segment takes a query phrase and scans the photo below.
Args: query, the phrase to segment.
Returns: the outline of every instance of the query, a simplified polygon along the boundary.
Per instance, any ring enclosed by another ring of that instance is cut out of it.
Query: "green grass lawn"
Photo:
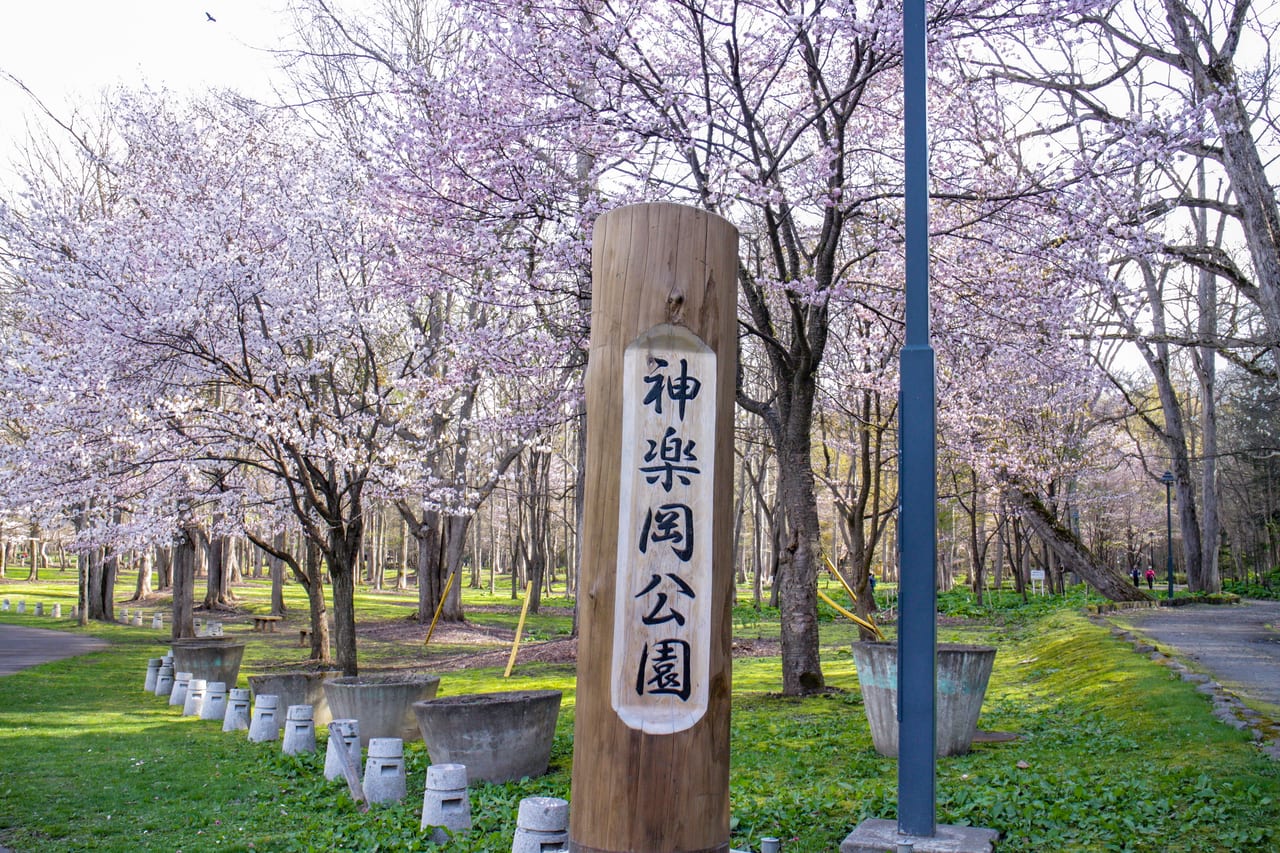
[[[323,779],[323,752],[302,758],[281,756],[278,744],[250,744],[243,735],[223,734],[216,724],[188,718],[142,690],[147,658],[159,655],[164,636],[149,629],[96,624],[87,631],[113,643],[109,650],[0,678],[0,844],[20,851],[141,850],[510,850],[517,803],[527,795],[569,796],[574,675],[571,664],[523,663],[504,681],[501,665],[443,673],[440,694],[550,687],[566,691],[549,774],[537,780],[472,787],[473,832],[442,849],[427,843],[418,827],[427,758],[420,743],[406,748],[410,795],[404,804],[358,813],[340,783]],[[938,822],[971,823],[998,829],[1004,851],[1272,851],[1280,848],[1280,765],[1265,758],[1241,734],[1211,719],[1209,700],[1081,615],[1079,600],[1060,607],[1050,597],[1022,607],[1010,601],[943,622],[941,639],[995,644],[999,651],[980,726],[1021,735],[1016,742],[976,746],[972,754],[938,762]],[[762,836],[778,836],[791,853],[830,851],[864,817],[896,818],[896,763],[874,753],[849,649],[853,630],[834,619],[823,623],[823,665],[832,693],[808,699],[779,698],[780,664],[777,657],[738,659],[734,665],[731,783],[734,847],[757,849]],[[361,640],[362,667],[405,666],[430,670],[433,661],[472,650],[421,645],[421,629],[412,628],[407,640]],[[66,612],[74,595],[74,574],[52,571],[37,584],[0,581],[0,596],[28,601],[28,614],[1,613],[2,622],[81,630],[32,613],[34,600],[62,601]],[[228,616],[225,629],[250,641],[240,681],[256,670],[305,661],[295,633],[261,636]],[[496,633],[513,627],[519,610],[504,589],[496,595],[467,590],[468,620]],[[361,592],[357,600],[362,624],[401,624],[416,606],[415,594]],[[735,637],[745,640],[777,638],[777,613],[741,605],[735,609]],[[567,635],[572,621],[567,602],[544,599],[550,611],[530,619],[530,628],[543,640]],[[247,610],[265,612],[265,585],[256,582],[237,590]],[[305,623],[305,605],[296,586],[289,587],[291,628]],[[482,648],[507,649],[499,637]]]

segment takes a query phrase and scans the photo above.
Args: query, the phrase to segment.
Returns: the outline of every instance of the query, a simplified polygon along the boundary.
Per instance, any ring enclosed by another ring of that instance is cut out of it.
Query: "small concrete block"
[[[229,691],[222,731],[227,732],[245,730],[250,727],[250,690],[246,688],[233,688]]]
[[[224,721],[227,707],[228,693],[225,682],[209,682],[206,687],[204,702],[199,716],[201,720]]]
[[[370,738],[368,753],[363,779],[363,786],[367,801],[373,803],[397,802],[404,799],[406,792],[406,776],[403,755],[403,740],[399,738]]]
[[[35,603],[35,615],[40,616],[44,616],[44,603],[39,601]]]
[[[460,764],[440,764],[428,766],[420,828],[435,827],[430,838],[437,844],[446,844],[452,834],[470,830],[472,826],[466,767]]]
[[[528,797],[521,800],[518,813],[517,828],[513,840],[512,853],[560,853],[568,850],[568,837],[569,805],[566,800],[552,797]]]
[[[426,782],[426,788],[433,790],[455,790],[467,788],[468,784],[467,770],[465,765],[453,763],[429,765],[427,769]]]
[[[937,826],[933,837],[913,836],[899,834],[896,822],[882,819],[868,819],[860,824],[840,845],[840,853],[881,853],[898,850],[898,844],[911,844],[913,853],[993,853],[999,835],[997,831],[985,828],[943,825]]]
[[[171,662],[162,664],[157,673],[155,689],[155,695],[161,697],[170,697],[174,684],[174,669]]]
[[[61,603],[54,603],[52,607],[52,618],[62,618]]]
[[[556,832],[567,831],[569,816],[569,803],[561,798],[549,797],[525,797],[519,804],[517,826],[528,830]]]
[[[164,626],[162,613],[153,614],[151,626],[153,630],[158,630],[163,629]]]
[[[0,605],[0,611],[7,612],[10,610],[10,600],[5,597]]]
[[[282,747],[282,752],[289,755],[316,752],[316,742],[313,715],[313,706],[309,704],[289,705],[287,710]]]
[[[182,712],[182,716],[199,716],[202,709],[207,681],[203,679],[192,678],[188,684]]]
[[[137,611],[134,615],[130,624],[134,627],[143,627],[143,615],[141,611]]]
[[[329,724],[330,734],[327,745],[324,772],[325,779],[332,781],[343,778],[342,760],[338,749],[346,748],[352,766],[358,769],[361,763],[360,743],[358,719],[336,719]]]
[[[278,739],[279,733],[279,727],[277,722],[278,702],[278,696],[267,694],[257,696],[254,703],[252,718],[249,726],[248,739],[252,742],[266,742]]]
[[[154,695],[155,693],[157,679],[162,663],[162,658],[153,658],[148,660],[148,664],[146,673],[144,690]]]
[[[20,600],[17,602],[16,611],[19,614],[25,614],[26,608],[25,600]]]
[[[169,695],[169,705],[184,706],[186,695],[189,683],[192,677],[192,673],[188,672],[179,672],[175,674],[172,691]]]

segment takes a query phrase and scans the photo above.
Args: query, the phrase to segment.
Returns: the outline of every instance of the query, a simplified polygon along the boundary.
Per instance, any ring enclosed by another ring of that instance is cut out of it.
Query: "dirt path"
[[[95,638],[59,631],[4,624],[0,624],[0,676],[12,674],[29,667],[39,664],[84,654],[107,648],[109,644]]]

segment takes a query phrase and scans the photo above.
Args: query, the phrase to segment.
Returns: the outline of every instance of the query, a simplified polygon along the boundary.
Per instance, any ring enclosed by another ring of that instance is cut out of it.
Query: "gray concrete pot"
[[[361,746],[366,747],[372,738],[399,738],[405,742],[421,739],[412,703],[434,697],[440,682],[439,676],[416,674],[386,674],[345,677],[323,681],[323,687],[332,717],[336,719],[358,719]]]
[[[466,766],[468,778],[473,781],[502,782],[543,775],[547,770],[561,698],[561,690],[534,690],[460,695],[415,702],[413,707],[421,733],[433,764],[461,764]]]
[[[240,666],[246,644],[229,637],[199,637],[172,640],[172,646],[175,671],[191,672],[193,678],[214,682],[223,682],[230,689],[236,685]]]
[[[965,754],[970,750],[996,652],[995,647],[946,643],[937,645],[936,722],[936,752],[939,757]],[[853,653],[864,705],[876,751],[890,758],[898,755],[897,695],[898,691],[897,642],[858,642],[853,644]]]
[[[286,708],[297,705],[310,705],[313,709],[313,720],[317,729],[323,729],[334,718],[329,708],[328,700],[322,685],[325,681],[339,678],[342,674],[340,670],[300,671],[282,673],[268,673],[251,676],[247,679],[255,695],[265,694],[278,696],[282,707]],[[285,721],[281,715],[279,728],[284,729]]]

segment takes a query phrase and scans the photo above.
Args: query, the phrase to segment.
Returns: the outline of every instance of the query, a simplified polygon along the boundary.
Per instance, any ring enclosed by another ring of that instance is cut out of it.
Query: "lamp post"
[[[1170,471],[1166,471],[1160,479],[1166,488],[1166,558],[1167,580],[1168,587],[1167,592],[1168,599],[1172,600],[1174,596],[1174,565],[1172,549],[1171,490],[1175,480],[1174,476]]]

